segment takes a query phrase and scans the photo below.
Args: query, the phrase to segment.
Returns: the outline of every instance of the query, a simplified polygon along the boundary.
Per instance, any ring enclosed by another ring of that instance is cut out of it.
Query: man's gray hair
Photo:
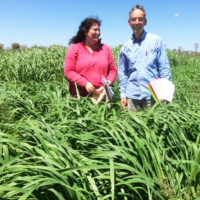
[[[143,7],[144,6],[138,4],[136,5],[130,10],[129,15],[129,17],[131,13],[135,10],[139,9],[139,10],[143,11],[145,19],[146,19],[146,12]]]

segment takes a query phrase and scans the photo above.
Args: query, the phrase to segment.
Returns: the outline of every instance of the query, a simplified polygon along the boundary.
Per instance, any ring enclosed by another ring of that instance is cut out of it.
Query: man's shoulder
[[[153,39],[154,40],[161,41],[161,40],[160,36],[156,35],[157,34],[147,32],[146,37],[148,39]]]
[[[132,44],[133,43],[133,39],[131,38],[129,38],[124,44],[123,46],[128,46]]]
[[[122,46],[121,51],[131,48],[131,47],[133,43],[133,42],[132,38],[129,38]]]

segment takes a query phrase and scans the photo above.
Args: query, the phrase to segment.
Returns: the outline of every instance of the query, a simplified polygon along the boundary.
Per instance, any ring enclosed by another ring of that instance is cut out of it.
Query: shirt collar
[[[133,34],[132,33],[132,38],[130,38],[134,41],[132,42],[140,42],[144,40],[147,33],[144,29],[144,31],[142,35],[142,39],[140,41],[136,41]]]

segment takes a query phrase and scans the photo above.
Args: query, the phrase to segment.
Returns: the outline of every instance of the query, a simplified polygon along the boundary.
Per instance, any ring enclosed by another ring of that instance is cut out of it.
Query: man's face
[[[130,14],[130,17],[128,21],[128,22],[131,27],[133,31],[135,36],[141,36],[144,30],[144,26],[146,25],[146,20],[144,14],[145,13],[141,10],[139,9],[135,9],[137,10],[133,10]]]

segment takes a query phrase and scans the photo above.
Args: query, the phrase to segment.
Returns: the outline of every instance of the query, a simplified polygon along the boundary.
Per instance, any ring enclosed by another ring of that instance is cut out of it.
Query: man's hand
[[[121,104],[123,108],[127,109],[128,108],[127,103],[127,99],[126,98],[122,98],[120,101]]]
[[[161,103],[162,104],[164,105],[170,103],[166,100],[162,100]]]
[[[94,92],[94,88],[95,89],[92,83],[88,82],[87,83],[85,87],[85,89],[86,89],[88,93]]]

